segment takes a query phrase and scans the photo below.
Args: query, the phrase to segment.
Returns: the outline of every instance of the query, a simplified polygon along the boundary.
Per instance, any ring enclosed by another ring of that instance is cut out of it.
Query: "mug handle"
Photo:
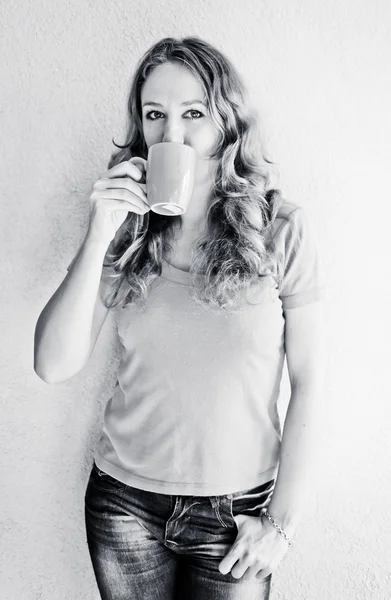
[[[146,181],[147,167],[147,160],[141,157],[133,157],[128,161],[137,166],[140,165],[143,172],[143,174],[142,178],[140,182],[144,182]]]

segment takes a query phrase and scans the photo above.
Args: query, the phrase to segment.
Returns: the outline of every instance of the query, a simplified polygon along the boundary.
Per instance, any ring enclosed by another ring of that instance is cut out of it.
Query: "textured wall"
[[[83,497],[105,406],[113,388],[119,355],[113,319],[109,316],[88,367],[62,385],[46,385],[33,373],[33,332],[38,315],[66,274],[65,270],[84,236],[88,218],[88,197],[92,185],[105,168],[112,149],[111,138],[122,143],[128,82],[136,61],[148,46],[165,35],[199,34],[219,47],[238,65],[259,109],[270,156],[277,163],[280,185],[285,197],[305,207],[319,235],[319,244],[328,290],[326,301],[330,350],[323,439],[311,498],[295,543],[274,577],[274,600],[387,599],[390,592],[390,477],[389,424],[391,414],[389,388],[389,253],[391,134],[389,108],[391,100],[389,35],[391,12],[389,0],[328,0],[248,0],[148,1],[58,0],[30,2],[3,0],[1,11],[0,61],[1,79],[1,274],[1,356],[2,403],[0,468],[0,598],[82,600],[99,598],[85,540]]]

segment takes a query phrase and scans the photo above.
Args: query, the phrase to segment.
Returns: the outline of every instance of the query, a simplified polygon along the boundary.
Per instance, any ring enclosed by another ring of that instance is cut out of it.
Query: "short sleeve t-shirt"
[[[320,300],[321,296],[317,248],[314,236],[302,207],[282,200],[271,230],[277,250],[282,255],[281,268],[273,267],[262,273],[249,301],[237,311],[215,311],[196,305],[191,295],[192,275],[163,261],[162,274],[151,283],[145,308],[131,304],[116,310],[119,337],[122,345],[122,354],[115,389],[105,408],[103,428],[94,459],[99,468],[128,485],[152,492],[181,495],[220,495],[250,488],[272,479],[277,473],[281,439],[281,428],[277,411],[277,405],[285,355],[284,340],[284,312]]]

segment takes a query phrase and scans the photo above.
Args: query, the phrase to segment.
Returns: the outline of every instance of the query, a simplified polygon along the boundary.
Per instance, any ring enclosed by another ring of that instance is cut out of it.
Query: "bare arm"
[[[325,381],[326,351],[324,319],[321,301],[285,311],[285,343],[287,362],[291,387],[291,396],[285,421],[282,439],[279,468],[274,490],[268,511],[286,532],[289,537],[293,536],[301,516],[305,510],[308,486],[312,470],[316,464],[316,448],[323,406]]]
[[[324,325],[322,303],[318,301],[297,307],[284,310],[285,320],[285,345],[291,388],[291,397],[285,421],[282,439],[278,474],[270,502],[267,508],[270,514],[291,540],[294,536],[300,516],[305,513],[308,487],[316,463],[317,433],[319,429],[324,395],[325,349]],[[224,574],[231,572],[233,577],[240,578],[245,573],[249,580],[255,576],[260,579],[268,577],[278,566],[288,549],[288,543],[267,518],[239,514],[234,516],[238,531],[237,538],[219,565],[220,572]]]
[[[126,218],[129,212],[144,215],[149,209],[143,184],[138,184],[142,174],[139,168],[129,161],[123,161],[110,169],[94,184],[90,198],[90,222],[86,237],[66,277],[40,314],[35,330],[34,351],[34,369],[40,378],[49,383],[59,383],[72,377],[84,367],[90,356],[108,311],[102,301],[105,295],[105,287],[102,277],[102,264],[109,244]]]
[[[103,261],[108,245],[88,233],[67,275],[59,287],[43,309],[36,324],[34,344],[34,369],[38,376],[48,383],[59,383],[72,377],[84,367],[90,356],[108,311],[102,301],[104,286],[101,280]]]

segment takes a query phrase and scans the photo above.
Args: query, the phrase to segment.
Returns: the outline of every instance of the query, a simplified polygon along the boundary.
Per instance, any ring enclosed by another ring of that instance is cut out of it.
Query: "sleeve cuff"
[[[323,295],[321,288],[314,288],[314,289],[290,295],[284,296],[280,296],[282,303],[283,309],[290,309],[295,308],[321,300]]]

